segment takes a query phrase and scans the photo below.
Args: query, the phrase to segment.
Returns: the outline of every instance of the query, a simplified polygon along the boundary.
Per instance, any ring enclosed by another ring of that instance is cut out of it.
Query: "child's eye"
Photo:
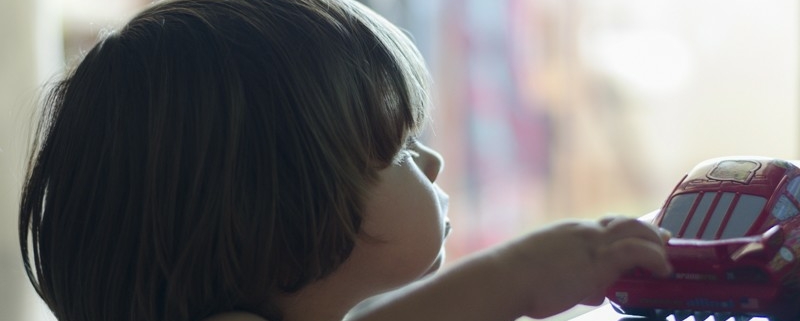
[[[416,158],[421,155],[416,151],[417,147],[417,141],[416,137],[411,136],[405,142],[396,156],[394,162],[396,164],[400,164],[410,158]]]
[[[417,151],[418,146],[418,141],[416,137],[412,136],[406,141],[406,142],[403,148],[406,151],[413,157],[419,157],[420,155]]]

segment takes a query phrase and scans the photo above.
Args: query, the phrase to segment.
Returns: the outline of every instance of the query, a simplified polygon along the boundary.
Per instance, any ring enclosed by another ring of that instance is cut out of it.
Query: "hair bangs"
[[[352,12],[368,30],[374,43],[366,47],[372,51],[365,54],[373,58],[371,63],[377,64],[376,90],[366,92],[379,93],[376,102],[377,106],[371,106],[376,112],[368,122],[367,128],[372,141],[370,153],[372,161],[385,166],[389,165],[408,137],[420,135],[428,119],[428,109],[431,103],[429,95],[430,77],[422,55],[416,48],[407,34],[373,11],[356,2],[343,2],[344,6]]]

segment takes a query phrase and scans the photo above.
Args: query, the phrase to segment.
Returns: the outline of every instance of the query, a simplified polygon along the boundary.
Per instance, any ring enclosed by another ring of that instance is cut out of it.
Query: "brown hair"
[[[47,97],[22,196],[19,225],[21,249],[28,274],[37,291],[59,320],[196,320],[215,313],[237,309],[250,311],[274,321],[282,318],[273,300],[275,294],[295,291],[335,270],[348,257],[360,230],[362,199],[379,169],[390,162],[409,132],[418,130],[425,115],[428,76],[418,52],[402,32],[361,5],[347,0],[182,0],[157,3],[132,19],[126,26],[102,39],[64,80],[56,84]]]

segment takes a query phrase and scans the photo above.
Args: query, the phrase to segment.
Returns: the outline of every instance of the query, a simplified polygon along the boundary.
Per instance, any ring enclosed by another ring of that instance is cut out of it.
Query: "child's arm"
[[[380,320],[456,320],[460,321],[513,320],[524,315],[539,318],[559,313],[577,304],[598,304],[603,301],[605,288],[615,281],[621,273],[634,267],[643,267],[659,275],[667,276],[671,270],[663,250],[664,236],[653,227],[632,219],[614,218],[593,222],[570,222],[558,224],[478,253],[426,280],[417,283],[357,313],[350,320],[357,321]]]

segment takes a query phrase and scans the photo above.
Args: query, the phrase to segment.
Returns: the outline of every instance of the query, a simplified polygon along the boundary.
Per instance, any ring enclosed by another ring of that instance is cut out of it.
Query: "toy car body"
[[[716,320],[724,320],[730,316],[751,317],[768,317],[772,320],[797,320],[800,315],[800,277],[798,259],[800,252],[800,170],[796,163],[775,159],[755,157],[728,157],[705,161],[693,168],[677,185],[661,209],[652,219],[652,223],[670,231],[673,236],[666,245],[667,256],[675,270],[670,278],[658,278],[641,269],[634,270],[624,276],[609,288],[607,295],[613,307],[621,313],[654,317],[665,317],[673,313],[679,321],[691,314],[701,321],[714,314]]]

